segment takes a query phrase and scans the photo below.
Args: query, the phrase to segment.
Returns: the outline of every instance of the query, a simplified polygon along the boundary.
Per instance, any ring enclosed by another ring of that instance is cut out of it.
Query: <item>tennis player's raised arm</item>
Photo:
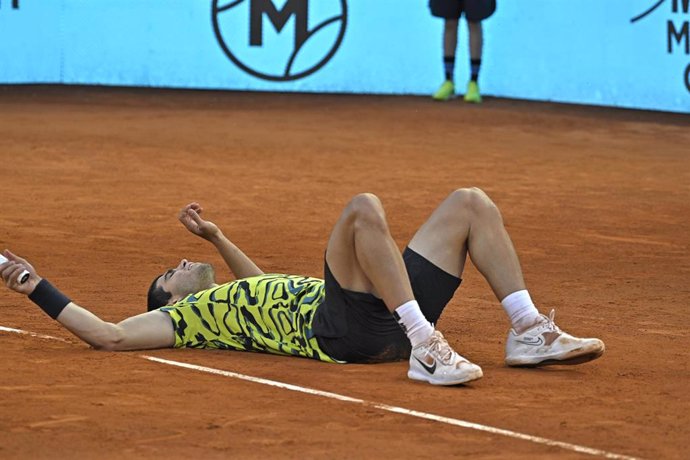
[[[94,314],[74,303],[47,281],[39,276],[31,264],[6,250],[3,254],[9,261],[0,264],[0,275],[8,288],[26,295],[50,316],[83,341],[97,349],[117,351],[162,348],[172,347],[175,342],[174,332],[171,319],[166,313],[159,311],[152,311],[129,318],[117,324],[110,323],[102,320]],[[30,275],[26,281],[22,282],[22,273],[26,270]]]
[[[181,210],[178,217],[181,223],[192,233],[212,243],[216,248],[236,278],[245,278],[263,274],[262,270],[234,244],[230,241],[214,223],[203,219],[200,214],[204,211],[198,203],[190,203]]]

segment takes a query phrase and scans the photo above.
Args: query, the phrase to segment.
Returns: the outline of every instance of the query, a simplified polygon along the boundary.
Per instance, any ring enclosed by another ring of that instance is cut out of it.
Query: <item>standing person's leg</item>
[[[478,81],[481,64],[483,45],[483,30],[481,21],[472,21],[468,20],[467,22],[469,33],[470,63],[470,78],[464,98],[465,102],[479,103],[482,101],[479,89]]]
[[[454,80],[455,60],[458,38],[458,27],[459,21],[456,17],[449,19],[445,19],[444,23],[443,44],[444,75],[446,80],[453,82]]]
[[[503,223],[502,217],[497,207],[483,191],[473,188],[456,190],[436,209],[411,240],[408,248],[440,269],[457,278],[461,277],[468,253],[479,271],[486,279],[508,315],[512,326],[506,346],[506,360],[509,365],[575,364],[597,358],[604,352],[604,343],[597,339],[579,339],[562,332],[553,322],[553,316],[547,317],[539,314],[526,289],[518,257]],[[441,311],[425,311],[425,316],[437,319]]]
[[[481,21],[468,21],[469,40],[470,60],[471,67],[470,70],[470,79],[473,81],[478,81],[483,49],[483,29]]]
[[[465,102],[478,103],[482,102],[482,98],[479,89],[478,81],[480,68],[482,63],[483,45],[484,32],[482,22],[490,17],[496,10],[496,0],[465,0],[465,17],[467,21],[469,36],[470,60],[470,78],[464,98]]]
[[[410,378],[427,381],[434,384],[447,385],[467,382],[482,377],[481,369],[454,352],[440,334],[425,318],[414,297],[403,259],[389,231],[383,208],[378,198],[370,194],[362,194],[355,197],[347,206],[333,229],[326,252],[327,267],[341,289],[358,293],[369,293],[381,298],[389,310],[396,318],[412,344]],[[423,366],[424,374],[418,375],[419,365]]]
[[[446,101],[454,97],[455,93],[454,78],[455,60],[458,36],[458,24],[463,8],[463,2],[460,0],[430,0],[430,5],[432,16],[444,18],[443,41],[443,57],[444,81],[437,91],[432,96],[433,99],[439,101]]]

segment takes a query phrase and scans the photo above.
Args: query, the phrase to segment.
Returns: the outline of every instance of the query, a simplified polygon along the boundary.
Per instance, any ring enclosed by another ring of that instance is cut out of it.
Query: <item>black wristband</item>
[[[45,279],[42,279],[38,284],[34,290],[28,297],[53,319],[57,319],[62,310],[72,301]]]

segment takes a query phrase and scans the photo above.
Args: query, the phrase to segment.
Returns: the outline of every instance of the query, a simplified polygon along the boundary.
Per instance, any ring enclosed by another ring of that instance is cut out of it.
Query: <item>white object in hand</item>
[[[19,279],[19,283],[22,284],[26,282],[29,278],[30,274],[27,270],[25,270],[20,274]],[[4,263],[8,261],[8,259],[1,254],[0,255],[0,264]]]

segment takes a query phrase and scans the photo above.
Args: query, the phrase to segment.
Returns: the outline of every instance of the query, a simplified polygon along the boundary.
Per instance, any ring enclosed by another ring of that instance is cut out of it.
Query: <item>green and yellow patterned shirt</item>
[[[324,299],[324,281],[316,278],[278,274],[266,274],[234,281],[190,295],[175,304],[159,309],[168,313],[172,319],[175,335],[175,347],[228,349],[298,356],[329,362],[337,362],[320,349],[312,329],[312,324],[316,310]]]

